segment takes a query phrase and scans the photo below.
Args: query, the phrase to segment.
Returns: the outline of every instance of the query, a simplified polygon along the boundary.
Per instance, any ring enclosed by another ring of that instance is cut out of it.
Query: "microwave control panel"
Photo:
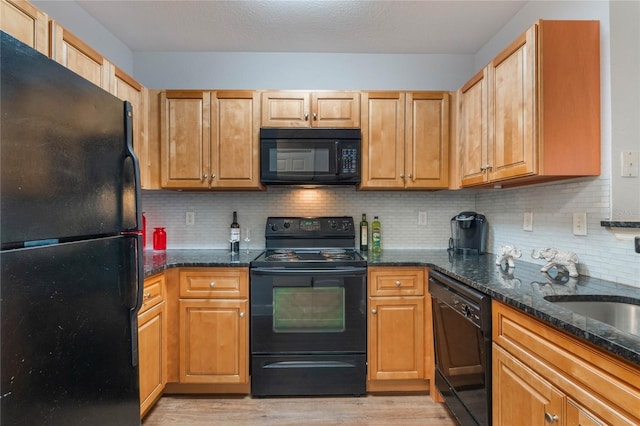
[[[341,154],[342,159],[340,167],[340,174],[356,174],[358,171],[358,150],[355,148],[344,148],[341,150]]]

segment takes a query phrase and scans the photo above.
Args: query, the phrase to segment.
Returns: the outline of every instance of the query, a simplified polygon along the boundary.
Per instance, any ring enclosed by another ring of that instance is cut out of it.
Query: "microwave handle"
[[[341,164],[341,155],[339,147],[339,141],[335,141],[335,162],[336,166],[335,175],[339,175],[340,174]]]

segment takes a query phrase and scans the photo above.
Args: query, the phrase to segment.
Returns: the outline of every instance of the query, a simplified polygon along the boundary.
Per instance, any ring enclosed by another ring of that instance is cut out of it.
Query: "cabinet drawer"
[[[179,273],[180,291],[180,298],[244,298],[248,297],[248,268],[198,268],[188,269],[182,268]]]
[[[144,282],[143,298],[142,305],[139,311],[139,315],[159,303],[165,299],[165,281],[164,274],[159,274],[145,279]]]
[[[424,295],[425,279],[425,268],[403,267],[373,267],[369,269],[369,281],[368,285],[369,291],[369,296],[417,296]]]

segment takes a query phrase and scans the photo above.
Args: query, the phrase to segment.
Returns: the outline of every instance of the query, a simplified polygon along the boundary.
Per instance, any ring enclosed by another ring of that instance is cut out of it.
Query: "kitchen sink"
[[[611,296],[589,296],[585,295],[575,296],[546,296],[545,300],[568,309],[576,313],[610,325],[620,330],[640,337],[640,300],[634,299],[616,300]]]

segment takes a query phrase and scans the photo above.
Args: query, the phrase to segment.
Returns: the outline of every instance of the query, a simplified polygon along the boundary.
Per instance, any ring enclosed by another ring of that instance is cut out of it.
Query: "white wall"
[[[615,1],[610,3],[611,21],[611,78],[612,114],[612,204],[611,218],[618,220],[631,220],[640,221],[640,177],[622,177],[620,155],[622,151],[640,152],[640,1]]]
[[[135,76],[148,88],[169,88],[182,89],[201,88],[238,89],[286,89],[381,90],[455,90],[465,82],[471,72],[473,65],[473,55],[336,54],[326,53],[194,53],[142,52],[135,55]]]

